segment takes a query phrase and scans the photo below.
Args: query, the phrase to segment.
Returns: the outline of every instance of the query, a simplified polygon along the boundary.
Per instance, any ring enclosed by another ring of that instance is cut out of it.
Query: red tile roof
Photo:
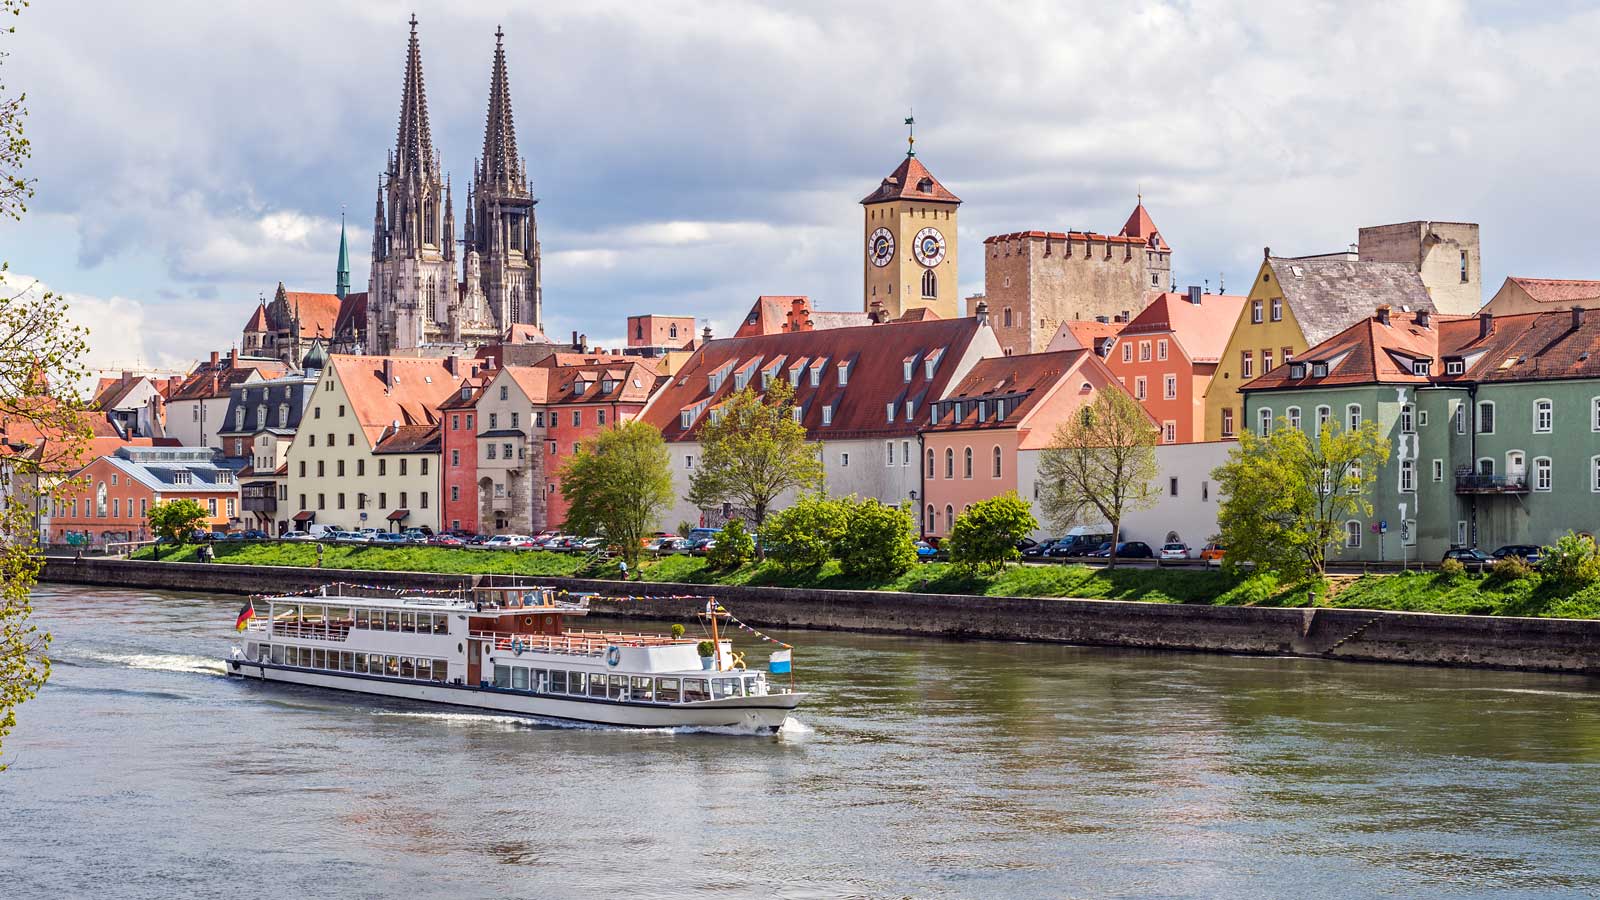
[[[347,293],[339,307],[334,327],[335,334],[352,329],[356,331],[364,331],[367,308],[368,292]]]
[[[952,203],[961,203],[960,199],[938,182],[917,158],[908,155],[889,176],[885,178],[877,189],[862,200],[862,204],[880,203],[895,200],[907,200]]]
[[[261,301],[244,327],[244,332],[263,332],[269,329],[266,303]]]
[[[1093,353],[1085,349],[992,357],[978,361],[963,380],[946,394],[944,402],[963,400],[963,418],[958,422],[948,413],[942,414],[938,423],[922,429],[931,432],[963,430],[1017,428],[1047,395],[1055,384],[1069,375],[1087,360],[1097,360]],[[994,415],[999,411],[992,404],[1006,399],[1005,418],[997,420]],[[981,420],[978,415],[977,400],[984,400],[990,404]]]
[[[441,430],[439,424],[420,424],[418,425],[403,425],[389,429],[380,439],[373,451],[375,453],[416,453],[439,452],[441,448]]]
[[[457,389],[460,379],[447,368],[445,360],[432,358],[359,356],[335,354],[330,356],[329,366],[337,375],[349,399],[352,413],[369,440],[375,445],[386,429],[394,425],[432,425],[437,423],[435,408]],[[386,368],[393,374],[393,384],[386,384],[384,375]]]
[[[288,308],[293,315],[297,309],[301,336],[308,339],[314,336],[330,337],[334,335],[341,310],[341,302],[337,294],[287,291],[285,295]]]
[[[965,317],[714,340],[701,346],[657,393],[642,417],[661,430],[668,441],[694,440],[708,408],[726,401],[734,392],[733,372],[756,361],[758,374],[749,382],[757,391],[774,361],[782,358],[781,378],[800,370],[795,399],[803,411],[802,422],[813,440],[911,436],[928,417],[927,405],[940,397],[980,329],[975,318]],[[838,384],[838,363],[850,363],[847,385]],[[936,357],[933,378],[928,377],[924,364],[930,356]],[[685,428],[680,417],[684,410],[695,412],[690,426]],[[811,386],[810,369],[820,369],[819,386]],[[832,407],[831,424],[823,425],[823,407]],[[904,414],[907,400],[916,405],[910,422]],[[887,404],[896,404],[894,421],[887,419]],[[912,380],[905,381],[904,365],[911,361]],[[718,390],[710,390],[711,375],[719,374]]]
[[[1512,277],[1508,279],[1523,289],[1535,302],[1546,303],[1566,303],[1571,301],[1600,298],[1600,281],[1590,280],[1572,280],[1537,278]]]
[[[548,337],[535,325],[518,323],[510,326],[505,336],[505,343],[550,343]]]
[[[1235,295],[1201,294],[1201,304],[1190,303],[1187,294],[1167,292],[1157,294],[1122,330],[1122,336],[1169,333],[1192,363],[1214,363],[1219,361],[1231,335],[1231,324],[1238,320],[1247,297]]]
[[[1051,350],[1073,350],[1077,349],[1098,350],[1104,340],[1115,337],[1122,331],[1125,323],[1117,322],[1100,322],[1096,320],[1080,320],[1063,321],[1056,338],[1051,341]]]
[[[167,402],[224,398],[229,396],[232,386],[248,381],[257,376],[262,379],[272,379],[287,374],[287,366],[280,360],[251,357],[228,356],[220,358],[214,366],[209,361],[200,363],[175,389],[166,393]]]
[[[1142,203],[1141,198],[1120,232],[1120,236],[1136,238],[1160,250],[1166,250],[1170,249],[1160,234],[1148,212]]]

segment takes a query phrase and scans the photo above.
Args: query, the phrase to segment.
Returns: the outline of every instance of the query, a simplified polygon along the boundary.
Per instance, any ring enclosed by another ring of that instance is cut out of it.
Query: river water
[[[778,737],[561,727],[232,679],[221,674],[237,598],[52,587],[38,591],[36,620],[54,631],[56,666],[46,690],[21,708],[0,778],[0,897],[1156,897],[1567,896],[1600,894],[1600,684],[1576,677],[1000,643],[964,643],[827,633],[791,633],[798,677],[815,695]]]

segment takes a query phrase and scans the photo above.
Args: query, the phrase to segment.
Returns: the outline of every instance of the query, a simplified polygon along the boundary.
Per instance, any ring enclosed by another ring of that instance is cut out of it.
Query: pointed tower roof
[[[503,42],[503,30],[497,27],[483,149],[480,165],[479,181],[500,189],[512,188],[518,184],[519,160]]]
[[[348,245],[344,217],[342,212],[341,217],[341,227],[336,276],[336,289],[335,294],[342,300],[349,293],[350,277]]]
[[[884,179],[877,189],[862,200],[862,205],[898,200],[911,200],[960,204],[961,200],[943,186],[916,157],[908,155],[894,171]]]
[[[414,13],[410,21],[411,28],[397,137],[396,151],[391,166],[390,175],[398,177],[413,175],[420,181],[430,173],[434,156],[426,102],[416,18]]]
[[[1153,240],[1155,249],[1170,250],[1143,204],[1141,194],[1135,208],[1120,232],[1120,236],[1137,238],[1149,244]]]

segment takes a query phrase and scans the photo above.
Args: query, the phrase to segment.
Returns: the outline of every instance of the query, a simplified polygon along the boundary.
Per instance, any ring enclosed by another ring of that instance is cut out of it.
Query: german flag
[[[256,615],[253,605],[253,600],[247,600],[246,604],[241,608],[236,621],[236,631],[241,632],[245,630],[248,624]]]

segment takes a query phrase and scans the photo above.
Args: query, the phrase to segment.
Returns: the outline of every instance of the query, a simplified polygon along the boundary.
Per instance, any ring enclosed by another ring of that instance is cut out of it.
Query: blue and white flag
[[[791,671],[791,650],[787,650],[774,651],[769,658],[769,672],[773,674],[783,674]]]

